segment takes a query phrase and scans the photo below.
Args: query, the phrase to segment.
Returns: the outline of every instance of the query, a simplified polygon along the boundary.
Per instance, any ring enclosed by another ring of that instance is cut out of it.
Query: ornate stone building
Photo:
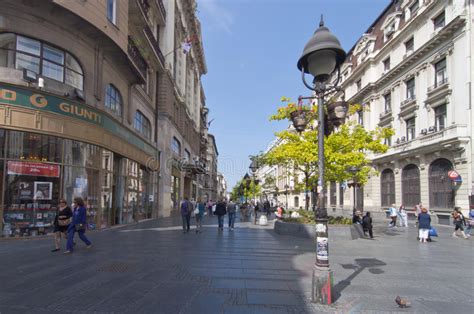
[[[199,174],[203,172],[207,152],[200,139],[207,138],[205,99],[200,78],[207,71],[203,52],[200,25],[196,17],[194,0],[100,0],[89,1],[37,0],[19,1],[1,1],[0,20],[0,213],[3,217],[0,226],[6,236],[34,235],[50,231],[58,199],[62,197],[71,202],[73,197],[83,197],[87,205],[90,228],[103,228],[116,224],[124,224],[143,219],[169,215],[177,200],[183,196],[193,197],[199,194]]]

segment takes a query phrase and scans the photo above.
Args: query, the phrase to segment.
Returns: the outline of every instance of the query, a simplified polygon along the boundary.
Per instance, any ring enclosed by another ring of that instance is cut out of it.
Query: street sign
[[[454,170],[450,170],[448,173],[448,177],[453,180],[460,176],[459,173],[458,173]]]

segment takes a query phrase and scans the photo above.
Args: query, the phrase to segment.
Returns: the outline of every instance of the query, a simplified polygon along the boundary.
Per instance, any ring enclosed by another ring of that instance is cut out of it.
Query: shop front
[[[142,151],[147,143],[137,142],[136,136],[120,125],[114,125],[112,120],[103,113],[96,112],[97,121],[108,122],[102,128],[46,111],[47,105],[58,101],[57,97],[35,95],[36,99],[43,97],[41,110],[30,111],[20,107],[23,102],[5,104],[5,96],[16,101],[21,100],[22,92],[27,95],[28,90],[15,89],[16,95],[6,93],[0,86],[0,214],[2,218],[0,228],[2,236],[9,237],[35,236],[52,232],[59,199],[64,198],[70,205],[74,197],[82,197],[86,203],[89,229],[101,229],[117,224],[125,224],[140,220],[157,216],[155,203],[157,191],[157,177],[156,166],[152,167],[146,162],[154,152],[147,154]],[[25,113],[46,123],[32,124],[38,128],[32,129]],[[106,130],[112,127],[119,128],[122,135],[119,139]],[[67,132],[66,124],[74,124],[79,127]],[[46,128],[51,126],[63,132],[52,132]],[[15,119],[19,111],[24,119]],[[61,107],[67,104],[63,101]],[[74,103],[69,105],[80,106]]]

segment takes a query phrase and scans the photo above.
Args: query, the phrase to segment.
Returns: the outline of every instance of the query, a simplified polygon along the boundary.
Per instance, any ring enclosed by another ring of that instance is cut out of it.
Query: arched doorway
[[[381,206],[386,206],[386,207],[390,206],[395,203],[395,178],[393,170],[389,169],[386,169],[382,171],[381,178]]]
[[[420,174],[419,170],[417,166],[413,164],[409,164],[403,168],[402,175],[402,201],[403,205],[409,208],[414,206],[420,203]]]
[[[429,185],[430,207],[432,209],[450,209],[454,208],[454,193],[452,189],[452,183],[448,176],[448,171],[453,170],[453,165],[449,160],[441,158],[436,160],[431,163],[429,171]]]

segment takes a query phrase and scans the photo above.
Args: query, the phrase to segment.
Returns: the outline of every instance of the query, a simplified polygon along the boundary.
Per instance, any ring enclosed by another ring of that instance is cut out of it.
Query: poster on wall
[[[33,199],[33,187],[31,183],[32,182],[21,182],[19,183],[18,192],[19,196],[18,194],[20,200],[29,200]]]
[[[34,199],[37,200],[51,200],[52,198],[52,182],[43,182],[35,181],[34,184]]]

